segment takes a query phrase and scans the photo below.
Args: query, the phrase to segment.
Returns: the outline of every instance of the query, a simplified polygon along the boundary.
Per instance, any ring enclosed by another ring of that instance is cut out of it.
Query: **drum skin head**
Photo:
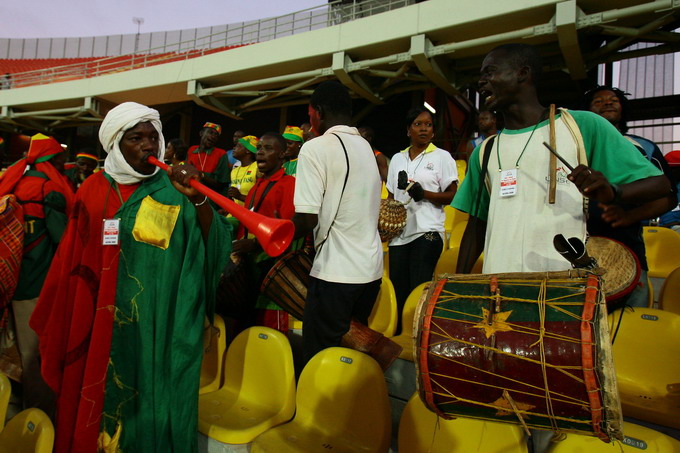
[[[612,239],[595,236],[590,236],[586,244],[586,249],[589,255],[597,260],[597,266],[604,271],[603,278],[603,289],[609,305],[628,295],[636,286],[639,281],[641,272],[641,267],[638,258],[630,249],[620,242]]]

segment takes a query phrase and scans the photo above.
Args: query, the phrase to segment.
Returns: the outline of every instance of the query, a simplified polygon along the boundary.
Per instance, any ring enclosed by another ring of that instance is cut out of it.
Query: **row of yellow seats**
[[[0,453],[51,453],[53,448],[55,434],[53,424],[47,415],[41,409],[33,408],[24,410],[10,419],[5,427],[5,421],[11,393],[11,384],[9,378],[0,372]]]
[[[213,326],[206,326],[204,337],[204,356],[202,364],[200,387],[199,395],[217,390],[220,386],[222,378],[222,365],[226,347],[225,322],[219,315],[215,315],[215,320]],[[397,323],[397,306],[395,290],[389,278],[385,273],[377,299],[370,316],[368,326],[387,337],[393,336],[395,332]],[[302,329],[302,322],[291,317],[293,329]]]
[[[414,394],[406,406],[400,420],[398,435],[398,453],[453,453],[457,452],[474,453],[500,452],[509,453],[525,453],[529,450],[521,426],[490,421],[461,418],[446,420],[440,418],[425,407],[418,395]],[[680,441],[653,430],[633,423],[624,422],[623,430],[625,438],[623,442],[605,443],[595,437],[573,434],[568,434],[563,440],[551,443],[548,453],[608,453],[615,452],[631,453],[645,450],[651,453],[680,453]]]
[[[278,331],[264,327],[252,327],[239,334],[229,347],[224,364],[224,383],[218,390],[199,395],[199,431],[209,437],[225,444],[246,444],[252,442],[250,452],[305,452],[330,450],[344,452],[357,451],[388,452],[391,435],[391,417],[386,385],[382,371],[374,359],[360,352],[344,348],[329,348],[316,355],[302,370],[296,389],[292,353],[287,337]]]

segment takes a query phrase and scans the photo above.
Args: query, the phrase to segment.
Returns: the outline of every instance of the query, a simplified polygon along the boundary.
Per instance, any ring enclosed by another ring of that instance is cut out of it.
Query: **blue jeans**
[[[395,290],[398,307],[398,316],[397,333],[401,332],[402,313],[405,302],[412,290],[422,283],[432,281],[435,268],[443,248],[443,242],[440,234],[436,232],[427,232],[408,244],[389,247],[389,262],[390,278]]]

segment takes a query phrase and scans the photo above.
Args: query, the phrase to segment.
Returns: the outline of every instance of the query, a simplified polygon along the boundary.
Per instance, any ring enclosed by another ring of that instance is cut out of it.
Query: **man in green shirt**
[[[482,175],[480,154],[484,145],[476,147],[470,159],[467,175],[451,206],[472,215],[462,239],[457,272],[468,273],[484,248],[484,273],[564,270],[570,265],[553,247],[553,238],[557,233],[585,240],[586,233],[583,197],[602,204],[623,203],[640,203],[665,196],[671,190],[667,179],[604,119],[590,112],[562,112],[555,117],[555,132],[558,152],[574,167],[573,173],[559,161],[557,166],[555,203],[548,202],[550,153],[542,143],[551,141],[547,109],[539,103],[535,85],[541,74],[542,65],[535,48],[522,44],[507,44],[494,49],[484,58],[478,89],[487,108],[503,115],[505,127],[495,138],[486,169]],[[583,147],[577,146],[572,129],[566,121],[572,116],[583,139]],[[481,179],[486,179],[487,184],[481,184]]]

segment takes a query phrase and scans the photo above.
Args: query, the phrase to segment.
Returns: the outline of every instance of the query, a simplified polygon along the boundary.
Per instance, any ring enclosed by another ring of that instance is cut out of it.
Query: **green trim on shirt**
[[[663,173],[652,164],[610,123],[600,116],[591,112],[569,110],[578,125],[582,135],[588,161],[588,166],[603,173],[612,184],[625,184],[649,177],[658,176]],[[456,209],[475,215],[472,211],[476,198],[481,170],[480,160],[481,144],[474,149],[469,159],[467,175],[458,190],[451,204]],[[481,196],[478,219],[485,221],[488,217],[489,199],[488,191],[484,190]],[[513,130],[503,129],[501,134],[517,134],[529,132],[535,127],[533,125],[526,128]],[[537,130],[548,125],[550,120],[545,120],[539,124]],[[558,114],[556,118],[562,116]]]

